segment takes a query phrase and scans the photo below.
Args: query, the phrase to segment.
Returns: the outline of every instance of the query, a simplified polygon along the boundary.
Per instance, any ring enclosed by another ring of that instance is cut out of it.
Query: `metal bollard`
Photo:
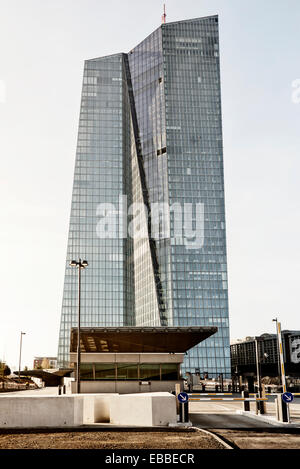
[[[259,408],[260,410],[259,405],[259,401],[256,401],[256,415],[260,414],[259,413]],[[259,394],[257,392],[255,395],[256,398],[259,398]]]
[[[243,402],[244,406],[244,411],[250,411],[250,403],[249,401],[245,401]],[[249,392],[247,391],[242,391],[242,397],[244,398],[248,398],[249,396]]]
[[[61,387],[59,384],[58,389],[58,395],[61,395]]]
[[[256,414],[263,414],[265,413],[264,408],[264,402],[262,401],[256,401]],[[256,398],[260,398],[261,397],[259,393],[257,393],[256,396]]]

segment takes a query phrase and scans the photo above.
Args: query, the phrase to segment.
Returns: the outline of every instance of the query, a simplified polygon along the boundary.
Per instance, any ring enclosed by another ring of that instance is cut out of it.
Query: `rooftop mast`
[[[166,12],[165,3],[164,6],[164,12],[162,16],[162,23],[166,23]]]

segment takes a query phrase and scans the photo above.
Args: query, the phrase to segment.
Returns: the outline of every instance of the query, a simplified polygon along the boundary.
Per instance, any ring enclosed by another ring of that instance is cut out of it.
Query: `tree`
[[[5,365],[4,369],[3,370],[3,375],[5,376],[9,376],[11,374],[11,370],[8,365]]]
[[[7,376],[11,374],[11,370],[7,364],[6,366],[6,363],[2,361],[0,361],[0,376],[5,377],[3,376]]]

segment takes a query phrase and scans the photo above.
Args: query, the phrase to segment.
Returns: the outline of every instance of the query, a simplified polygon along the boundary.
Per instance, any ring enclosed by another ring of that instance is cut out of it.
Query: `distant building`
[[[255,339],[258,339],[258,352],[261,376],[278,376],[279,372],[278,342],[276,334],[269,334],[265,333],[257,337],[247,337],[242,340],[238,340],[231,344],[231,363],[233,375],[246,376],[256,375],[256,366]],[[287,376],[294,377],[300,377],[300,331],[296,331],[282,330],[283,353],[285,366],[285,372]]]
[[[33,368],[36,369],[41,369],[39,368],[48,369],[52,369],[57,368],[57,357],[34,357]]]

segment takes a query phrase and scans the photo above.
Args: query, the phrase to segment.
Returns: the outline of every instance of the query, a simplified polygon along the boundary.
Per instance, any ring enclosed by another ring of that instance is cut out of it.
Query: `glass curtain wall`
[[[79,258],[88,260],[89,266],[81,272],[81,327],[134,325],[134,300],[132,246],[131,240],[118,235],[123,228],[122,216],[118,216],[114,210],[119,210],[120,195],[127,194],[129,203],[131,199],[131,173],[129,169],[131,145],[130,136],[130,112],[123,54],[85,61],[78,136],[67,252],[61,321],[59,337],[58,362],[60,367],[69,366],[70,330],[77,325],[78,296],[77,275],[76,269],[69,266],[70,260]],[[112,219],[111,225],[106,227],[100,222],[105,214],[102,208],[104,203],[112,205],[111,215]],[[104,229],[111,229],[112,233],[108,236],[104,233]]]
[[[162,26],[162,38],[164,62],[164,87],[166,111],[166,127],[169,200],[170,204],[179,203],[181,207],[185,207],[184,218],[184,226],[189,220],[193,230],[197,230],[198,241],[194,245],[189,243],[187,232],[176,234],[175,221],[171,213],[171,254],[173,313],[173,323],[177,326],[217,326],[219,330],[216,334],[188,352],[184,365],[185,370],[205,372],[214,377],[222,373],[230,377],[230,358],[228,308],[227,266],[226,249],[223,162],[220,80],[218,22],[218,16],[167,24]],[[196,207],[198,203],[201,208],[202,222],[196,216]]]

